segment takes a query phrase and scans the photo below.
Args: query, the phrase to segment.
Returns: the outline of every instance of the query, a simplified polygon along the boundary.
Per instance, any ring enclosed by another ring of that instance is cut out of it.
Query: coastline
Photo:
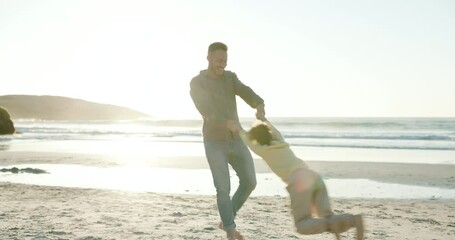
[[[305,162],[314,170],[318,172],[325,178],[352,179],[368,179],[380,182],[450,189],[455,189],[455,164],[436,164],[373,162],[323,161],[312,161],[310,160]],[[204,157],[193,156],[183,157],[148,157],[146,156],[141,159],[130,159],[126,157],[115,158],[110,155],[75,153],[35,152],[25,152],[3,151],[0,157],[0,168],[4,166],[12,166],[20,164],[73,164],[104,167],[121,166],[129,166],[140,165],[149,167],[166,168],[201,169],[209,169],[208,165]],[[255,158],[254,162],[257,173],[270,173],[270,170],[263,160]]]

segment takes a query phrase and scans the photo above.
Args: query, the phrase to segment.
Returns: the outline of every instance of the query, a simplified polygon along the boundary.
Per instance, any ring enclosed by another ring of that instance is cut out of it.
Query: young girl
[[[287,191],[289,192],[291,201],[291,209],[297,232],[307,235],[327,232],[334,233],[339,240],[339,234],[355,227],[358,240],[364,239],[362,215],[342,214],[334,214],[331,208],[327,191],[325,184],[319,174],[309,168],[301,159],[297,158],[278,130],[268,121],[264,118],[263,123],[253,127],[249,132],[245,132],[239,124],[230,126],[232,131],[239,131],[242,139],[254,153],[264,159],[274,173],[282,179],[287,185]]]

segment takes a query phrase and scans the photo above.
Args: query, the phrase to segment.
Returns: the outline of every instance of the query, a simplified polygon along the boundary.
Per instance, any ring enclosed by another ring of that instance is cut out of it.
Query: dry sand
[[[225,233],[217,228],[218,218],[215,196],[201,196],[170,194],[144,193],[91,189],[52,187],[16,184],[0,182],[0,239],[128,239],[225,239]],[[332,201],[335,212],[361,213],[365,216],[366,239],[439,239],[443,240],[455,239],[455,199],[422,199],[418,200],[364,199],[344,199],[336,198]],[[308,162],[312,167],[327,177],[350,178],[366,177],[380,181],[442,187],[451,189],[455,188],[455,168],[451,165],[399,164],[383,163],[360,163]],[[272,239],[336,239],[330,234],[304,236],[297,234],[294,229],[288,207],[289,201],[287,197],[251,197],[240,211],[236,221],[239,229],[247,239],[259,240]],[[0,159],[0,166],[23,163],[39,163],[94,164],[105,165],[116,164],[101,156],[76,154],[66,154],[2,152]],[[203,161],[197,160],[197,164],[189,164],[187,159],[173,161],[180,167],[207,167]],[[353,239],[354,230],[343,234],[343,239]],[[256,161],[257,171],[267,171],[267,167]],[[164,167],[169,161],[160,160],[152,163]]]
[[[139,193],[103,190],[37,186],[5,183],[0,183],[0,239],[155,239],[224,239],[224,232],[217,228],[218,216],[214,196],[175,195],[151,193]],[[367,239],[455,239],[455,200],[397,200],[333,199],[333,206],[336,212],[362,213],[365,218]],[[335,239],[330,233],[310,236],[299,236],[294,230],[288,208],[288,199],[281,197],[251,197],[238,215],[238,229],[245,235],[246,239]],[[344,239],[353,239],[354,230],[343,234]]]

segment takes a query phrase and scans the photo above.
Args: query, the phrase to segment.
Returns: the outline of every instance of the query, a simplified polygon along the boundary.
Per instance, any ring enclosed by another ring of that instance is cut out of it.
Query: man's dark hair
[[[269,128],[266,124],[260,124],[256,126],[252,127],[248,133],[249,137],[251,140],[255,140],[261,145],[270,145],[272,139],[272,135]]]
[[[210,44],[208,50],[208,52],[209,54],[215,52],[213,51],[220,50],[227,51],[227,45],[223,44],[225,43],[217,42],[213,42],[215,43]]]

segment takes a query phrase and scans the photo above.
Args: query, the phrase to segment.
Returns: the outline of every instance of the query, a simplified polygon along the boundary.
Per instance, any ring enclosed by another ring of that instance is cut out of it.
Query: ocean
[[[272,118],[268,119],[280,130],[298,156],[306,161],[394,162],[400,163],[455,164],[455,118]],[[197,158],[204,158],[201,130],[202,120],[156,119],[130,121],[57,121],[15,120],[15,126],[19,134],[8,136],[0,136],[0,157],[3,152],[52,152],[68,154],[75,153],[106,155],[136,163],[143,163],[154,159]],[[102,168],[98,166],[73,166],[54,162],[46,164],[29,164],[16,167],[36,167],[52,173],[47,175],[0,173],[0,181],[62,186],[107,188],[127,190],[205,194],[214,194],[209,169],[180,169],[174,168],[158,169],[153,167],[134,165],[120,167]],[[346,197],[386,197],[399,198],[403,196],[425,197],[438,196],[455,198],[455,189],[438,189],[441,193],[435,194],[437,188],[430,188],[373,182],[367,179],[326,179],[333,196]],[[255,195],[287,195],[280,180],[270,173],[258,173],[258,181],[268,182],[262,190],[259,182]],[[160,187],[141,184],[146,178],[148,182],[159,181],[162,172],[174,176],[175,186],[168,185]],[[336,185],[345,181],[352,181],[346,184],[357,187],[353,194],[338,192]],[[89,172],[94,176],[90,181],[83,181],[76,177]],[[241,119],[242,126],[247,130],[255,119]],[[129,183],[124,180],[114,184],[112,180],[120,175],[129,176]],[[368,188],[386,189],[385,193],[368,192]]]

